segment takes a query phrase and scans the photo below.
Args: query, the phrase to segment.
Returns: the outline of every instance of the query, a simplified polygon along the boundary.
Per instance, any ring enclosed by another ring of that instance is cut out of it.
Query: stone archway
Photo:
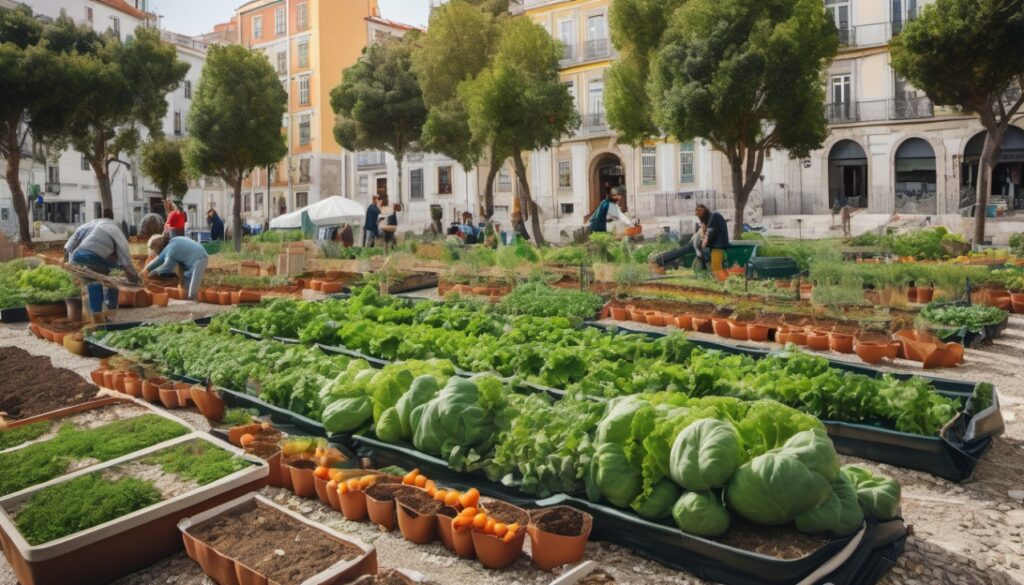
[[[834,209],[837,204],[857,208],[868,208],[868,163],[867,156],[863,148],[855,141],[844,139],[837,142],[831,147],[828,157],[828,177],[829,209]]]
[[[591,212],[595,209],[601,200],[605,198],[611,189],[618,186],[625,186],[625,175],[621,157],[611,152],[605,152],[595,157],[591,163],[589,177],[589,205]],[[625,208],[625,197],[620,205]]]
[[[894,186],[895,210],[900,213],[921,214],[937,214],[937,185],[936,158],[934,149],[925,139],[912,137],[903,141],[895,151],[894,162]]]

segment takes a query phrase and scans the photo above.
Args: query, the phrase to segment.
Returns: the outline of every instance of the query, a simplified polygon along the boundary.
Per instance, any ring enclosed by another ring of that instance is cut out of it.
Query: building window
[[[263,31],[263,21],[262,16],[258,15],[253,17],[253,37],[256,39],[261,39]]]
[[[572,187],[571,166],[571,160],[562,160],[558,162],[558,187],[561,189],[569,189]]]
[[[694,145],[693,141],[679,144],[680,176],[680,183],[693,183],[695,179],[694,164]]]
[[[81,155],[81,170],[86,171],[90,170],[91,167],[89,162],[87,158],[83,155],[82,157]]]
[[[451,194],[452,192],[451,166],[439,166],[437,170],[437,188],[438,194]]]
[[[298,44],[298,67],[303,68],[309,67],[309,46],[308,41],[304,41]]]
[[[287,74],[287,53],[284,51],[278,51],[276,54],[276,69],[279,76]]]
[[[184,83],[184,96],[187,100],[192,98],[192,85],[190,80],[186,80]]]
[[[9,208],[3,207],[5,208],[0,208],[0,221],[9,221],[10,217]]]
[[[310,134],[311,118],[309,114],[300,115],[299,134],[299,145],[306,145],[310,143],[311,138]]]
[[[609,52],[609,45],[606,16],[603,14],[597,14],[588,17],[587,22],[587,32],[586,55],[586,59],[596,59],[608,57]]]
[[[657,181],[657,156],[655,147],[643,147],[641,153],[642,184],[647,185],[654,185]]]
[[[258,211],[262,210],[263,206],[263,201],[264,197],[263,193],[257,193],[255,196],[255,210]]]
[[[251,203],[251,194],[247,193],[243,195],[243,212],[249,212],[252,210]]]
[[[422,168],[419,168],[410,170],[410,198],[413,200],[420,200],[424,199],[424,193],[423,170]]]
[[[120,39],[120,25],[119,18],[115,17],[111,17],[111,29],[116,36]]]
[[[559,22],[559,40],[563,45],[563,60],[572,61],[575,57],[575,21],[571,20],[563,20]]]
[[[182,124],[181,113],[176,111],[174,114],[173,125],[174,123],[174,134],[180,136],[182,133]]]
[[[304,30],[308,28],[308,17],[307,2],[302,2],[296,5],[296,24],[298,30]]]
[[[852,99],[852,82],[850,74],[832,76],[830,84],[831,88],[828,116],[829,121],[834,122],[848,122],[857,120],[857,112]]]
[[[368,175],[360,175],[358,178],[358,194],[364,196],[368,194]]]
[[[285,9],[283,8],[278,8],[275,12],[275,34],[278,36],[282,36],[286,34]]]
[[[574,214],[574,203],[560,203],[560,209],[562,214]]]
[[[499,191],[506,192],[511,191],[511,175],[508,170],[508,168],[503,166],[498,172],[497,183],[497,190]]]
[[[297,192],[295,196],[296,200],[296,208],[300,209],[304,207],[308,206],[308,192]]]
[[[310,173],[311,165],[310,167],[311,159],[309,158],[303,158],[299,160],[299,183],[311,183],[311,171]]]
[[[310,78],[307,76],[299,78],[299,105],[308,105],[310,102]]]
[[[53,184],[60,184],[60,172],[59,166],[55,165],[51,165],[47,167],[47,182]]]
[[[91,7],[86,7],[85,11],[86,17],[86,22],[88,22],[91,26],[93,22],[93,8]]]
[[[102,203],[98,202],[94,202],[94,213],[93,215],[95,219],[97,219],[101,218],[102,214]]]

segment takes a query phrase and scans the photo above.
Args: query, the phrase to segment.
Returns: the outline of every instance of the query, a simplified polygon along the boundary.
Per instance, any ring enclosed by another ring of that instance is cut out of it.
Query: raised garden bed
[[[220,583],[245,583],[270,581],[282,585],[298,585],[302,583],[334,584],[346,583],[359,576],[377,573],[376,553],[374,548],[311,521],[259,495],[248,494],[178,523],[188,555],[201,565],[205,573]]]
[[[258,459],[242,456],[228,445],[202,435],[190,434],[177,439],[38,486],[0,499],[0,540],[5,555],[21,585],[68,583],[88,585],[107,583],[179,550],[183,544],[175,525],[181,518],[195,514],[257,488],[265,482],[268,466]]]
[[[97,387],[89,383],[76,373],[67,369],[54,367],[50,358],[33,355],[19,348],[11,347],[0,348],[0,372],[4,372],[0,379],[0,411],[7,420],[16,420],[35,416],[56,409],[86,402],[94,398],[98,391]]]

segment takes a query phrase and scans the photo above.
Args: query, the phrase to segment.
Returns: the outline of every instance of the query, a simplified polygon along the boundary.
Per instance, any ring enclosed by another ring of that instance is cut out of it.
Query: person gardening
[[[152,236],[149,241],[149,249],[158,256],[143,269],[143,275],[169,276],[176,273],[176,268],[180,265],[183,269],[183,276],[181,284],[187,288],[186,298],[190,300],[196,299],[208,262],[208,255],[202,245],[188,238],[180,237],[171,238],[168,234]]]
[[[78,248],[90,234],[97,223],[104,219],[113,220],[114,216],[112,210],[108,209],[104,209],[101,216],[78,227],[65,244],[64,249],[64,261],[68,262]]]
[[[700,269],[707,270],[709,266],[714,273],[724,270],[724,259],[725,249],[729,247],[728,230],[725,218],[719,212],[711,212],[708,207],[703,204],[698,204],[695,209],[695,214],[699,221],[701,227],[694,235],[692,242],[697,255],[696,263]]]
[[[166,200],[165,207],[169,212],[165,226],[165,233],[169,234],[171,238],[185,236],[186,216],[172,200]]]
[[[84,267],[99,274],[108,275],[113,268],[123,269],[131,282],[138,283],[141,279],[133,264],[127,239],[119,227],[113,220],[111,210],[104,210],[103,217],[94,221],[91,228],[69,255],[70,264]],[[102,285],[96,282],[87,282],[90,309],[94,322],[102,322],[104,291]],[[117,301],[119,290],[115,287],[108,287],[106,291],[107,307],[112,310],[117,308]]]
[[[589,218],[589,222],[588,226],[591,233],[604,233],[608,231],[607,226],[609,219],[613,219],[627,225],[637,225],[635,221],[622,211],[619,205],[619,201],[625,196],[625,189],[620,186],[611,189],[592,214],[584,218],[585,220]]]
[[[210,237],[212,241],[224,240],[224,223],[222,219],[216,211],[217,210],[211,208],[207,214],[207,222],[210,227]]]
[[[163,233],[165,222],[163,217],[156,213],[149,213],[142,217],[140,224],[139,229],[137,234],[141,241],[147,241],[151,236]]]

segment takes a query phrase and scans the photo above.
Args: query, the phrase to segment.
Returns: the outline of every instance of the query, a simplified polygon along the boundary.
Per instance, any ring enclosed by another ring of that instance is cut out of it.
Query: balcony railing
[[[45,182],[45,193],[60,194],[61,190],[61,183],[57,182]]]
[[[825,105],[825,114],[829,123],[841,123],[854,122],[859,120],[857,102],[839,102]]]
[[[830,124],[841,124],[845,123],[930,118],[934,115],[934,106],[928,98],[924,96],[882,100],[853,101],[825,104],[825,111],[826,118]]]
[[[163,41],[183,47],[205,52],[208,48],[208,43],[195,39],[191,37],[168,31],[162,30],[160,34],[161,38]]]
[[[896,120],[929,118],[934,116],[934,106],[929,98],[923,96],[919,97],[910,97],[891,100],[890,107],[890,119]]]
[[[610,55],[610,44],[608,38],[599,38],[586,41],[585,46],[585,60],[591,60],[608,58]]]
[[[360,152],[356,154],[356,165],[358,169],[363,169],[381,167],[386,166],[386,154],[382,151],[371,151],[367,152]]]
[[[596,113],[592,113],[586,114],[583,118],[583,127],[590,132],[599,132],[607,130],[607,125],[605,112],[600,112]]]
[[[844,27],[842,28],[838,28],[837,31],[840,46],[856,46],[856,29],[853,27]]]

